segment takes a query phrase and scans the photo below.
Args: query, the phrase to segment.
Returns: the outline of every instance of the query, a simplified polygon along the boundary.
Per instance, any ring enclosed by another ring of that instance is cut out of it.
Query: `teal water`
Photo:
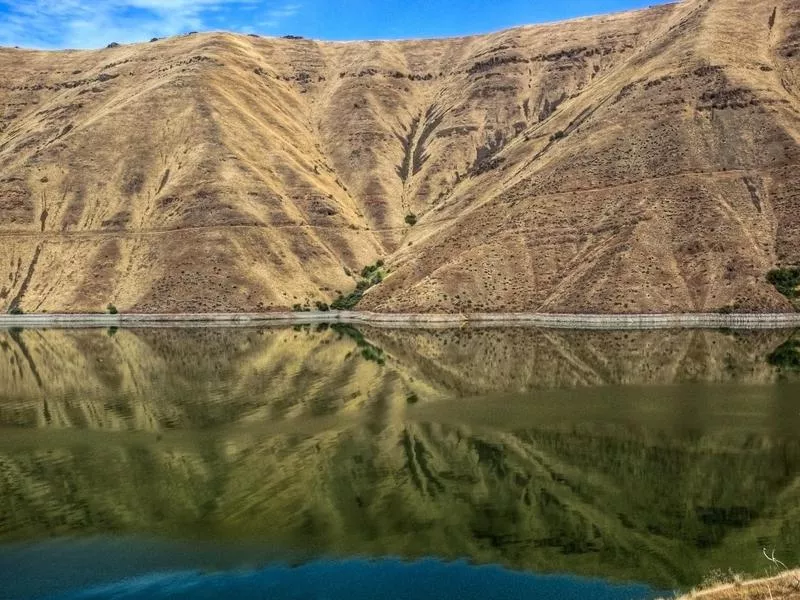
[[[0,330],[0,587],[9,598],[196,597],[344,598],[385,597],[392,589],[409,598],[476,597],[645,598],[698,585],[713,572],[763,574],[769,566],[761,551],[766,547],[789,565],[800,561],[800,381],[793,358],[797,348],[794,332],[658,331],[588,332],[523,329],[388,330],[344,327],[301,327],[280,329]]]
[[[477,566],[463,561],[449,562],[429,559],[410,562],[392,558],[331,560],[321,559],[295,564],[272,562],[256,567],[248,563],[254,559],[240,547],[200,547],[149,541],[135,538],[75,540],[7,547],[0,551],[0,583],[5,597],[80,600],[116,598],[145,599],[280,598],[320,598],[358,600],[376,598],[404,598],[423,600],[456,597],[463,600],[533,598],[620,600],[655,597],[656,592],[645,585],[613,583],[571,576],[537,575],[494,566]]]

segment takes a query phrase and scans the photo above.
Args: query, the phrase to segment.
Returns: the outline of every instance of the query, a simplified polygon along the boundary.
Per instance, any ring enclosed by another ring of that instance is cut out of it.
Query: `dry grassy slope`
[[[800,172],[800,13],[792,0],[688,0],[676,5],[474,37],[431,41],[336,43],[204,34],[89,52],[44,53],[0,48],[0,303],[29,310],[98,310],[113,301],[120,309],[151,311],[252,310],[286,307],[308,300],[331,298],[354,287],[353,273],[379,257],[387,258],[393,273],[361,302],[364,308],[392,311],[494,310],[603,311],[707,310],[737,303],[744,309],[789,310],[791,306],[763,280],[772,266],[800,262],[798,195]],[[403,223],[410,211],[421,217],[413,229]]]
[[[416,229],[412,247],[399,255],[397,274],[367,298],[366,307],[409,311],[421,305],[437,310],[595,310],[606,311],[711,309],[738,302],[745,308],[785,309],[785,302],[763,283],[763,275],[774,263],[797,262],[798,116],[798,96],[789,82],[798,63],[789,41],[800,25],[791,4],[718,2],[689,2],[677,6],[621,64],[563,105],[547,122],[529,128],[496,157],[505,161],[482,177],[468,179]],[[550,140],[558,130],[566,134],[562,140]],[[769,30],[773,6],[777,17]],[[746,12],[749,24],[738,21]]]

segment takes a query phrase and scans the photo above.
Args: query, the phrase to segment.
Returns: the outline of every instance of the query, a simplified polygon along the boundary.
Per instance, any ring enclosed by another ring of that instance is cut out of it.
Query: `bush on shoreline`
[[[337,310],[350,310],[356,307],[366,291],[370,288],[382,282],[385,276],[382,269],[385,264],[383,260],[378,260],[375,264],[366,266],[362,269],[361,274],[362,279],[356,284],[356,289],[352,292],[346,295],[340,295],[331,303],[330,308]]]
[[[795,299],[800,297],[800,293],[797,288],[800,287],[800,267],[786,267],[774,269],[767,274],[767,278],[768,282],[775,286],[778,291],[789,299]]]

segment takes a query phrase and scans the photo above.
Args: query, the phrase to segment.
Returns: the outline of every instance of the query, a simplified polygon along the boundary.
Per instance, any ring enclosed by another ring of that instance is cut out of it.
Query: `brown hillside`
[[[94,51],[40,52],[0,48],[0,309],[19,306],[26,311],[99,311],[111,301],[125,311],[269,310],[334,298],[353,289],[362,267],[384,257],[390,275],[365,295],[358,308],[386,311],[523,311],[626,312],[714,310],[734,305],[743,310],[791,311],[791,305],[764,278],[772,267],[800,263],[800,8],[795,0],[689,0],[639,11],[458,39],[399,42],[330,43],[221,34],[202,34]],[[420,219],[413,227],[404,222],[410,212]]]

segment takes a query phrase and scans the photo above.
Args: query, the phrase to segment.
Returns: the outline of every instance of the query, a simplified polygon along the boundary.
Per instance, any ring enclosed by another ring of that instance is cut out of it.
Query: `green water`
[[[79,536],[141,537],[178,543],[215,544],[238,548],[244,563],[276,559],[296,563],[321,558],[383,557],[461,559],[528,572],[567,574],[644,583],[661,590],[698,585],[714,569],[760,574],[769,566],[761,551],[766,547],[787,564],[800,564],[800,375],[792,359],[796,337],[789,331],[740,332],[708,331],[583,332],[524,329],[387,330],[363,328],[299,327],[286,329],[0,330],[0,546]]]

